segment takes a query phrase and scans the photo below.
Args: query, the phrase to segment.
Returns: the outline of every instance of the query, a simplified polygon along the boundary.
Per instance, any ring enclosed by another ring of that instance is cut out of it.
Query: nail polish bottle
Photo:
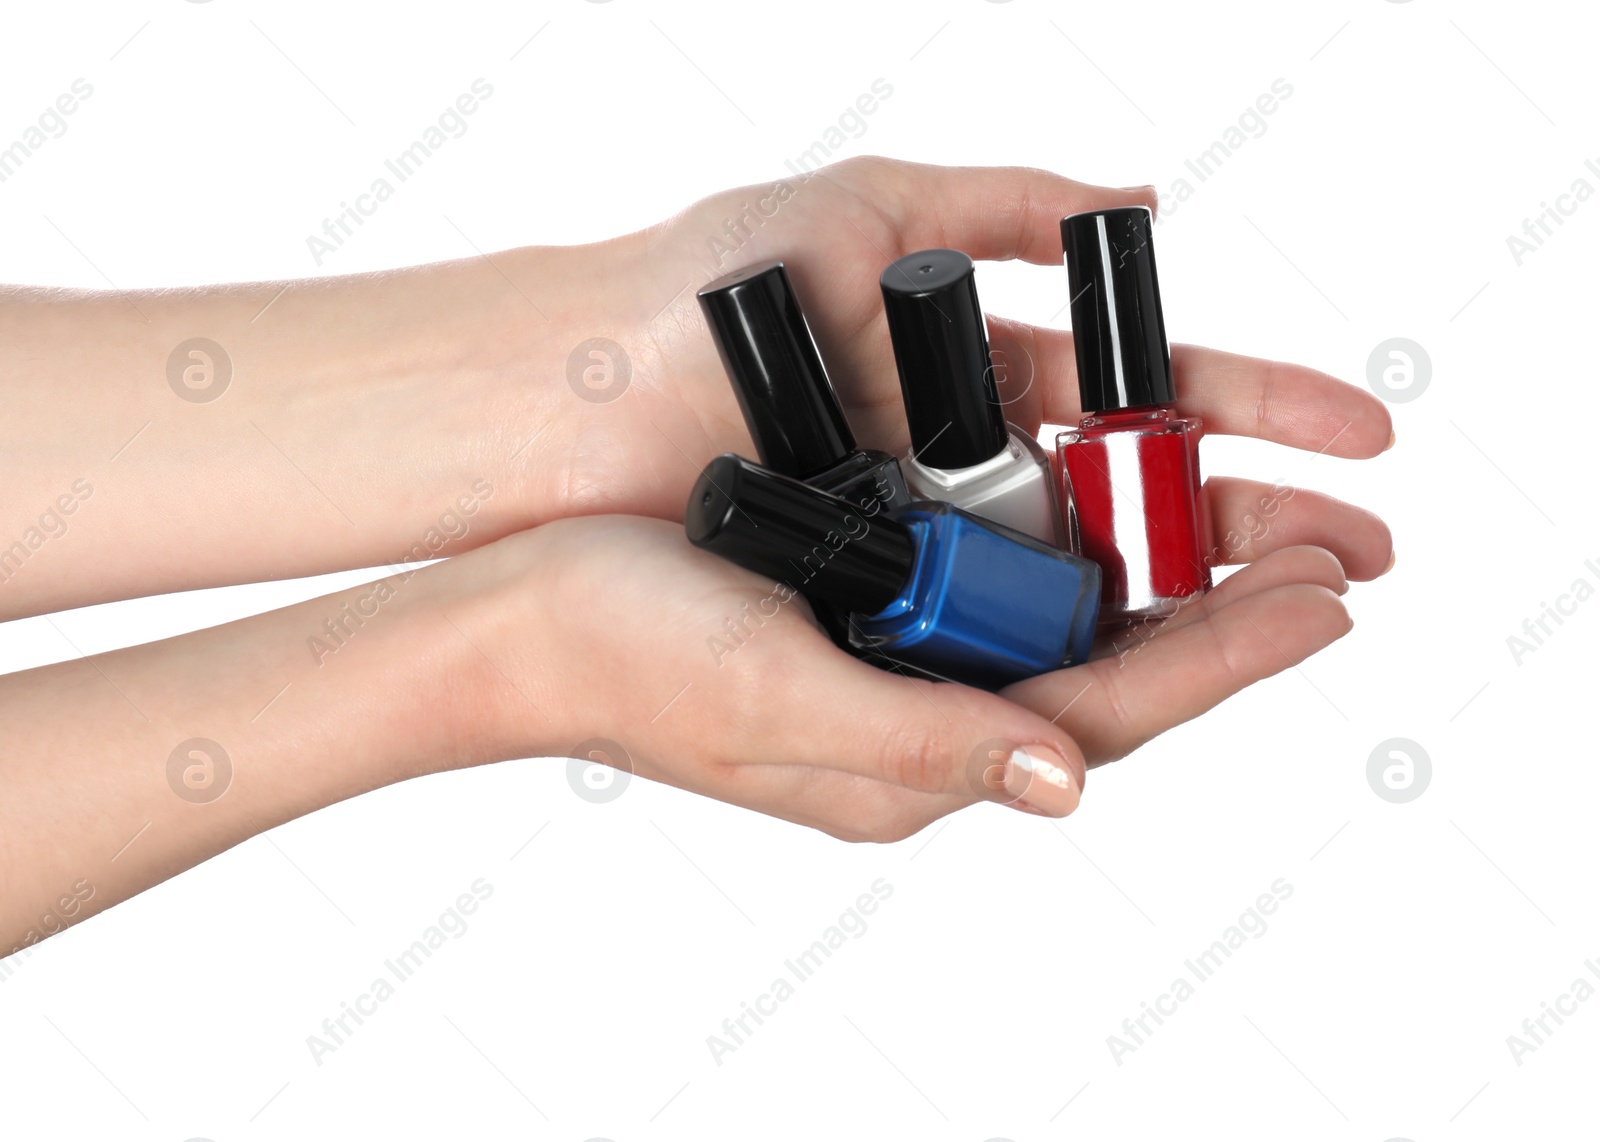
[[[1210,589],[1211,573],[1206,556],[1208,526],[1197,457],[1202,421],[1178,415],[1152,244],[1152,215],[1144,206],[1068,215],[1061,223],[1083,418],[1078,427],[1057,436],[1058,476],[1073,495],[1082,553],[1104,571],[1102,622],[1173,614],[1183,600]]]
[[[1094,637],[1101,573],[1093,563],[942,502],[916,502],[898,512],[869,515],[847,502],[728,453],[710,462],[696,483],[686,509],[685,526],[690,542],[851,614],[852,636],[857,642],[937,677],[989,689],[1086,660]]]
[[[796,478],[870,512],[903,507],[911,501],[898,460],[886,452],[858,449],[782,261],[771,260],[733,271],[702,288],[697,296],[762,464],[780,474]],[[807,597],[822,628],[837,645],[879,667],[921,675],[850,642],[849,616],[817,597]]]
[[[902,464],[908,488],[914,498],[944,501],[1058,547],[1067,545],[1062,512],[1057,506],[1048,456],[1031,435],[1007,423],[997,392],[984,316],[977,296],[973,260],[959,251],[935,249],[900,257],[883,272],[880,283],[911,436],[912,458]]]
[[[698,292],[698,297],[762,465],[862,506],[876,501],[892,509],[911,501],[898,461],[886,452],[858,449],[782,262],[775,260],[748,266],[713,281]]]

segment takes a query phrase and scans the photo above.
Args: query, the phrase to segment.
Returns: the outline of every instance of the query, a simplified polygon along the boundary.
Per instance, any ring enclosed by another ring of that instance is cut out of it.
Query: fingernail
[[[1023,804],[1016,807],[1033,809],[1047,816],[1058,817],[1069,815],[1078,806],[1081,794],[1077,784],[1062,758],[1051,747],[1035,745],[1013,751],[1006,764],[1004,782],[1005,790]]]
[[[1144,184],[1140,185],[1118,188],[1124,191],[1131,193],[1147,193],[1153,197],[1156,192],[1155,188],[1153,184]]]
[[[1395,554],[1393,550],[1391,552],[1391,556],[1382,574],[1386,574],[1390,572],[1395,565]]]
[[[1392,431],[1389,441],[1384,450],[1387,451],[1394,447],[1396,440],[1396,434]]]

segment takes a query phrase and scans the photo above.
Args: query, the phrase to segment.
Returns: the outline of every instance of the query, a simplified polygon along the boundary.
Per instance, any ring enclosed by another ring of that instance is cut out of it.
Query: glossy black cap
[[[1175,394],[1152,243],[1152,215],[1147,207],[1128,207],[1070,215],[1061,224],[1082,409],[1085,413],[1174,403]]]
[[[691,492],[685,515],[685,530],[691,543],[847,611],[871,615],[883,609],[901,593],[913,569],[915,550],[910,528],[880,512],[869,517],[853,504],[735,455],[725,454],[708,463]]]
[[[881,274],[880,283],[909,426],[914,458],[923,465],[945,470],[969,467],[993,458],[1007,446],[1008,432],[995,384],[984,317],[978,300],[973,262],[964,252],[937,249],[913,253],[894,262]]]
[[[769,260],[731,273],[702,288],[697,295],[762,463],[783,474],[804,478],[835,464],[855,449],[855,442],[782,262]]]

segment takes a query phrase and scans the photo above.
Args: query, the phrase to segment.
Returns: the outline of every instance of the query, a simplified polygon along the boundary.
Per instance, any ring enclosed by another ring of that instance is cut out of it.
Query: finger
[[[1393,441],[1392,421],[1384,403],[1372,393],[1305,366],[1254,358],[1197,346],[1175,345],[1171,351],[1179,408],[1187,414],[1202,416],[1209,432],[1254,437],[1310,451],[1348,458],[1370,458],[1387,449]]]
[[[1184,415],[1201,417],[1207,433],[1254,437],[1305,450],[1349,458],[1367,458],[1382,452],[1393,442],[1392,422],[1385,404],[1374,395],[1321,372],[1303,366],[1248,357],[1195,346],[1174,345],[1171,352],[1179,409]],[[991,346],[997,357],[997,378],[1009,420],[1034,431],[1042,422],[1073,424],[1084,414],[1078,392],[1076,363],[1072,333],[991,316],[989,323]]]
[[[783,695],[781,703],[767,702],[737,754],[747,762],[805,766],[838,771],[916,791],[1030,806],[1053,816],[1064,816],[1076,807],[1083,787],[1084,759],[1075,742],[1061,728],[1028,709],[988,692],[950,683],[928,683],[870,666],[843,653],[797,656],[784,650],[751,658],[763,695]]]
[[[1002,693],[1035,710],[1064,708],[1056,720],[1080,745],[1089,764],[1096,765],[1122,757],[1159,734],[1201,714],[1248,685],[1295,665],[1350,631],[1352,623],[1338,596],[1321,585],[1291,584],[1251,595],[1170,632],[1161,632],[1129,653],[1017,683]]]
[[[1140,205],[1156,209],[1154,187],[1112,188],[1078,182],[1041,169],[1021,167],[948,167],[871,158],[872,180],[894,192],[895,202],[888,210],[897,223],[907,249],[949,248],[963,251],[976,260],[1022,260],[1037,264],[1061,265],[1063,253],[1059,222],[1066,215],[1091,210]]]
[[[1245,564],[1282,548],[1308,545],[1327,549],[1336,556],[1349,579],[1362,582],[1376,578],[1387,570],[1394,554],[1389,526],[1371,512],[1315,491],[1234,478],[1212,477],[1204,485],[1213,521],[1213,559],[1220,564]]]
[[[1311,584],[1323,587],[1342,597],[1348,590],[1348,581],[1338,560],[1330,551],[1314,546],[1296,546],[1274,551],[1223,579],[1212,591],[1181,601],[1171,615],[1132,623],[1125,629],[1111,632],[1096,655],[1120,654],[1140,642],[1147,641],[1158,633],[1167,633],[1211,615],[1222,608],[1252,595],[1290,584]]]

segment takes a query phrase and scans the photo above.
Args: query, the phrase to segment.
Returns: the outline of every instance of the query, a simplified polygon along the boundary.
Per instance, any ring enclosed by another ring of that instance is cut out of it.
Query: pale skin
[[[1154,201],[1152,191],[1097,188],[1029,168],[939,168],[864,158],[835,165],[806,181],[761,225],[727,227],[770,186],[719,193],[654,228],[586,247],[514,249],[482,258],[373,275],[160,292],[0,290],[0,547],[13,542],[80,479],[92,486],[67,527],[0,578],[0,620],[164,592],[395,563],[470,494],[476,505],[442,564],[391,577],[381,606],[331,655],[307,648],[344,605],[373,597],[368,587],[167,640],[0,677],[0,955],[47,933],[40,923],[85,878],[95,889],[74,922],[298,815],[404,778],[505,759],[565,755],[588,738],[619,742],[637,774],[854,840],[894,841],[980,799],[1054,817],[1077,808],[1087,768],[1113,760],[1348,633],[1347,583],[1380,576],[1393,562],[1389,530],[1374,514],[1317,493],[1216,476],[1206,486],[1220,562],[1248,565],[1164,623],[1105,641],[1097,660],[991,693],[882,673],[833,647],[798,597],[751,621],[775,585],[687,545],[680,524],[687,492],[704,461],[752,447],[693,295],[711,276],[767,257],[785,258],[861,445],[905,455],[908,440],[876,280],[890,259],[933,245],[1053,266],[1039,288],[1064,291],[1057,221],[1073,211]],[[1182,412],[1203,417],[1208,429],[1352,459],[1374,456],[1393,442],[1388,412],[1372,395],[1311,369],[1183,345],[1173,349]],[[1009,419],[1030,430],[1079,417],[1071,334],[990,317]],[[224,346],[234,366],[229,390],[207,404],[179,400],[167,383],[168,354],[197,335]],[[168,784],[168,754],[196,736],[224,744],[234,768],[226,794],[206,804],[183,799]],[[580,398],[568,382],[568,356],[591,337],[621,344],[632,363],[627,392],[604,404]],[[731,617],[749,631],[733,654],[708,648]],[[979,751],[996,740],[1026,751],[1033,769]]]

